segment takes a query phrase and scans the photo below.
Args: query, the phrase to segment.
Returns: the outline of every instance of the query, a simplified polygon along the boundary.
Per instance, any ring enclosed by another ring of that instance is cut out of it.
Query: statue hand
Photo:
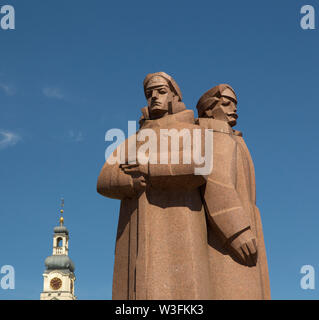
[[[133,180],[133,187],[136,193],[139,194],[139,193],[144,191],[147,185],[145,177],[142,175],[138,176],[140,177],[134,177]]]
[[[148,165],[134,164],[121,164],[120,167],[126,174],[130,174],[132,177],[142,175],[147,176],[148,174]]]
[[[137,195],[138,194],[144,191],[146,187],[147,183],[147,169],[148,169],[147,165],[143,166],[144,165],[134,164],[121,164],[120,166],[121,170],[123,170],[125,174],[127,174],[131,176],[133,180],[133,187]]]
[[[237,256],[245,265],[250,266],[255,266],[257,262],[257,258],[258,254],[257,249],[257,242],[255,237],[250,229],[248,229],[242,233],[233,240],[230,245],[233,250]]]

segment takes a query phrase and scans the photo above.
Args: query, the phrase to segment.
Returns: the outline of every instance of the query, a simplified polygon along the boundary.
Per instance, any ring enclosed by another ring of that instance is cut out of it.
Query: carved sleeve
[[[117,199],[121,200],[127,198],[131,198],[135,196],[133,185],[133,180],[131,176],[125,173],[120,169],[118,164],[111,165],[106,162],[103,167],[98,178],[97,187],[97,191],[104,196],[111,198]]]
[[[208,177],[206,185],[201,188],[201,190],[208,217],[208,220],[212,226],[218,229],[224,238],[225,241],[242,231],[250,227],[250,224],[248,216],[244,211],[243,207],[236,188],[237,164],[237,143],[227,134],[216,132],[214,134],[214,154],[213,171]]]
[[[156,188],[165,189],[179,189],[186,190],[198,188],[206,182],[205,178],[200,175],[195,175],[195,166],[192,162],[192,164],[157,164],[155,165],[149,164],[149,180],[152,186]]]

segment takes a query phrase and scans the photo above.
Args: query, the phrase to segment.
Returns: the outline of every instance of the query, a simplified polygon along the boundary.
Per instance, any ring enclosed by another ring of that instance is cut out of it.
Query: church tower
[[[68,255],[69,247],[68,249],[69,231],[64,225],[63,211],[64,204],[64,200],[62,199],[60,214],[61,212],[60,225],[54,228],[53,241],[53,254],[45,259],[45,263],[46,269],[43,274],[44,279],[43,288],[43,292],[41,293],[40,300],[75,300],[76,298],[74,294],[74,284],[75,278],[74,271],[75,267]]]

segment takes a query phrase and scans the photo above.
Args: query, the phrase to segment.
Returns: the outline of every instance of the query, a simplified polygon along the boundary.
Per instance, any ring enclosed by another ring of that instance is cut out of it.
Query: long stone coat
[[[131,176],[124,173],[118,164],[112,165],[105,163],[98,180],[98,192],[105,196],[121,200],[121,204],[116,243],[113,282],[113,299],[270,299],[270,294],[266,255],[259,212],[256,206],[254,167],[248,150],[242,137],[236,133],[224,122],[208,119],[199,119],[199,126],[194,124],[194,116],[192,111],[187,110],[156,120],[146,120],[141,129],[149,128],[155,130],[174,128],[178,130],[200,128],[214,131],[214,170],[207,178],[194,174],[194,163],[186,165],[160,164],[148,166],[149,178],[146,190],[137,194],[133,187],[134,182]],[[258,261],[256,266],[250,267],[241,264],[224,245],[224,239],[249,226],[258,240]],[[177,152],[182,152],[182,146]]]
[[[201,191],[206,211],[208,224],[208,245],[212,299],[270,299],[270,291],[267,262],[260,214],[256,204],[256,191],[254,166],[249,152],[240,132],[232,130],[226,122],[205,118],[200,118],[199,123],[202,128],[213,130],[214,156],[213,171],[209,176],[206,184],[201,187]],[[256,266],[250,267],[240,263],[237,259],[224,245],[226,239],[229,239],[249,226],[257,241],[258,249],[258,257]]]
[[[149,180],[146,190],[138,195],[134,194],[132,177],[121,170],[118,164],[110,165],[106,162],[100,174],[98,181],[98,192],[105,196],[121,200],[121,204],[116,242],[114,271],[113,278],[113,299],[210,299],[212,291],[210,279],[209,255],[207,245],[207,229],[205,213],[199,187],[205,183],[205,179],[198,175],[194,175],[194,163],[186,165],[163,164],[149,165]],[[146,120],[141,128],[156,130],[173,128],[179,130],[185,128],[191,129],[199,127],[194,124],[194,115],[192,110],[186,110],[172,115],[168,115],[158,120]]]

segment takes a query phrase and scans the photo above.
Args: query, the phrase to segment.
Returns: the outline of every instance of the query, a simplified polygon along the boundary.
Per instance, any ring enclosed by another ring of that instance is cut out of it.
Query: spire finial
[[[61,200],[61,204],[60,215],[61,213],[60,221],[60,225],[63,226],[64,220],[63,215],[64,211],[63,207],[64,209],[64,199],[62,196]]]

